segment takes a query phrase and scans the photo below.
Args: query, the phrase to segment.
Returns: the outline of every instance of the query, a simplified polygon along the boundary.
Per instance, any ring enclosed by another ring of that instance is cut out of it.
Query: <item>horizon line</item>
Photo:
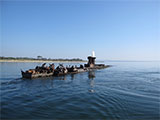
[[[127,60],[123,59],[125,60],[115,59],[97,59],[96,61],[102,62],[106,61],[117,62],[160,62],[160,60]],[[49,58],[45,57],[43,58],[50,59],[74,59],[78,57],[66,58],[53,58],[47,57]],[[12,57],[14,58],[32,58],[36,59],[38,57],[26,57],[22,56],[24,57]],[[10,57],[12,56],[0,56],[1,57]],[[82,58],[77,58],[80,59]],[[83,58],[82,60],[84,60]]]

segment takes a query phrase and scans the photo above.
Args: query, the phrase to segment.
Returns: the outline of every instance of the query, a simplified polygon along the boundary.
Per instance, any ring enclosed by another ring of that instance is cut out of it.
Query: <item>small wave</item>
[[[160,74],[160,72],[158,71],[154,71],[156,72],[140,72],[138,73],[145,74]]]
[[[156,100],[160,98],[158,98],[153,96],[150,96],[142,94],[137,93],[124,90],[122,90],[113,88],[110,90],[116,91],[120,93],[121,93],[133,96],[138,97],[144,97],[144,98]]]
[[[12,77],[12,79],[6,78],[8,79],[1,80],[1,85],[8,85],[13,84],[17,84],[23,80],[20,78],[13,79]]]

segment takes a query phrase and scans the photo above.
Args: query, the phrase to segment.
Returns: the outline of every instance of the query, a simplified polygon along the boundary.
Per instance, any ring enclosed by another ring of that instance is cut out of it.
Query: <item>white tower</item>
[[[92,50],[92,57],[96,57],[95,54],[94,50],[93,52]]]

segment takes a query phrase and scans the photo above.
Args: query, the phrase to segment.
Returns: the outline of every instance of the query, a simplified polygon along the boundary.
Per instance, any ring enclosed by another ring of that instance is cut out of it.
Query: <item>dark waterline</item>
[[[21,79],[20,69],[27,70],[25,69],[33,68],[37,65],[41,65],[41,63],[0,63],[0,70],[1,92],[1,119],[68,119],[103,119],[126,120],[160,120],[160,62],[106,62],[106,63],[114,66],[106,69],[105,69],[86,72],[78,74],[68,75],[60,77],[55,77],[39,78],[31,80],[27,79]]]

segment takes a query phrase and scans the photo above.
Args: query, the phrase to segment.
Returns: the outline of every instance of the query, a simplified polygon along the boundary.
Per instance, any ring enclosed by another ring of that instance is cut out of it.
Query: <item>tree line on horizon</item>
[[[68,58],[65,59],[61,58],[55,59],[47,58],[43,58],[39,59],[37,58],[23,57],[5,57],[1,56],[0,59],[3,60],[44,60],[48,61],[46,60],[60,61],[85,61],[83,59],[77,58],[68,59]]]

